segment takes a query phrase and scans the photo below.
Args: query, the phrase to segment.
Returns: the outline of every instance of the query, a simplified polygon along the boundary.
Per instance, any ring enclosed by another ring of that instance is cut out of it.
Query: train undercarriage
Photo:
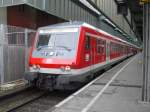
[[[86,75],[86,77],[82,77],[84,76],[82,75],[77,76],[69,77],[65,75],[58,75],[48,74],[30,73],[26,73],[25,78],[25,79],[29,81],[30,86],[32,86],[42,89],[51,91],[54,90],[71,90],[76,89],[80,87],[89,81],[93,79],[92,75]]]

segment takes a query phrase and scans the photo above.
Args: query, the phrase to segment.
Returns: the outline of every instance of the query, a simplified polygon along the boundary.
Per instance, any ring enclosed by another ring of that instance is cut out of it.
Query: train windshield
[[[46,49],[51,48],[60,49],[71,50],[76,49],[77,45],[78,37],[78,28],[70,28],[66,29],[53,29],[41,30],[39,31],[39,35],[37,45],[37,49],[39,50],[44,48],[48,48]]]

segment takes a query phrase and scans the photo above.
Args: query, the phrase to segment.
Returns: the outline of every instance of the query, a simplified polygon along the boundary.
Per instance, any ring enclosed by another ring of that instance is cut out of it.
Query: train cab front
[[[76,60],[77,48],[79,36],[79,28],[51,28],[45,27],[47,28],[42,28],[37,31],[35,42],[29,57],[29,64],[30,68],[29,72],[25,75],[25,79],[29,80],[31,82],[35,82],[38,86],[46,88],[49,88],[54,85],[61,85],[61,83],[67,83],[67,82],[69,79],[65,77],[72,75],[72,70],[76,65]]]

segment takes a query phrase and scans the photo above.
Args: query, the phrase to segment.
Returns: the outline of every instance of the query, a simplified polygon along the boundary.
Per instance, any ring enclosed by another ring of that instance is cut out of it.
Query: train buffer
[[[142,54],[140,53],[126,60],[115,66],[111,69],[104,73],[99,77],[82,88],[55,106],[53,112],[150,112],[150,105],[147,103],[141,102],[142,86]]]

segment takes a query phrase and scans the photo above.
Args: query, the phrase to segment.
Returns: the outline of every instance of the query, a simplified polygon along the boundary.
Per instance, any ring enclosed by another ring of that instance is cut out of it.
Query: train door
[[[106,63],[108,63],[110,59],[110,42],[108,41],[106,41]]]
[[[92,37],[91,36],[90,42],[91,46],[90,48],[91,54],[90,52],[91,58],[90,62],[91,60],[91,67],[90,67],[92,71],[94,68],[93,64],[94,65],[96,61],[96,38]]]
[[[106,41],[101,39],[97,39],[96,46],[96,55],[97,53],[96,57],[96,61],[99,63],[106,61],[106,49],[105,51],[106,47]]]
[[[95,54],[96,56],[95,51],[95,42],[96,42],[95,38],[90,37],[92,36],[86,35],[85,38],[85,51],[84,56],[85,54],[84,58],[85,56],[85,61],[84,62],[85,66],[90,66],[90,70],[94,69],[93,68],[92,64],[93,66],[95,63]]]

